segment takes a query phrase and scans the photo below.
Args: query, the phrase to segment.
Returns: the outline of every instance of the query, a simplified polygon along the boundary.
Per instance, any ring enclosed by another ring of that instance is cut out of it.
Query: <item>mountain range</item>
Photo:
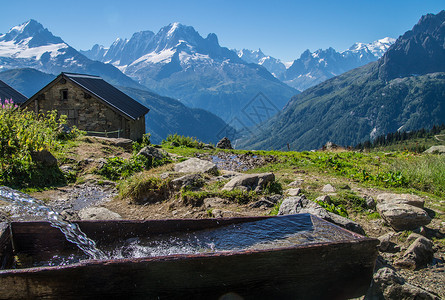
[[[125,75],[112,65],[94,61],[89,59],[67,44],[59,37],[54,36],[53,34],[36,21],[32,19],[22,24],[14,27],[7,33],[0,35],[0,70],[5,70],[25,68],[32,68],[46,73],[55,74],[68,70],[71,72],[92,74],[99,75],[110,83],[138,88],[144,88],[144,87]]]
[[[325,143],[329,141],[342,145],[353,145],[376,136],[399,130],[412,130],[439,124],[445,123],[445,11],[435,14],[424,15],[415,26],[397,39],[379,60],[325,81],[293,97],[286,106],[284,110],[254,131],[241,142],[241,147],[257,149],[287,149],[287,144],[294,150],[306,150],[319,148]]]
[[[207,110],[214,113],[226,121],[237,127],[242,127],[253,125],[251,120],[241,112],[259,92],[267,97],[272,106],[276,107],[276,112],[284,107],[288,100],[298,92],[273,76],[263,67],[256,64],[248,63],[238,57],[236,53],[224,47],[220,46],[216,35],[211,33],[205,39],[192,27],[177,23],[173,23],[162,28],[155,34],[149,30],[136,33],[129,39],[118,39],[108,48],[96,45],[90,50],[81,52],[91,59],[112,64],[130,77],[160,94],[176,98],[188,106]]]
[[[300,58],[295,60],[291,63],[285,63],[280,60],[264,54],[261,49],[254,51],[245,49],[236,51],[239,57],[247,62],[262,65],[267,69],[276,77],[297,90],[302,91],[335,76],[339,75],[345,72],[372,62],[378,60],[395,41],[394,39],[387,37],[371,43],[356,43],[346,50],[341,52],[337,51],[331,47],[325,50],[320,49],[312,53],[308,50],[301,54]]]
[[[416,26],[395,41],[387,38],[368,44],[355,44],[346,51],[338,52],[331,48],[314,52],[306,51],[294,62],[286,64],[261,52],[248,50],[234,51],[220,46],[216,34],[210,34],[204,38],[190,26],[174,23],[162,28],[158,33],[144,31],[136,33],[129,39],[118,39],[108,48],[96,44],[91,50],[79,52],[51,33],[34,19],[13,28],[7,33],[0,36],[0,78],[29,97],[62,71],[99,75],[153,110],[147,117],[147,130],[151,132],[154,141],[158,142],[169,133],[192,135],[207,142],[215,142],[225,132],[243,128],[246,135],[240,144],[248,148],[284,148],[288,144],[297,150],[318,148],[328,140],[343,145],[352,145],[374,136],[400,129],[409,130],[444,122],[443,85],[445,66],[443,12],[436,15],[425,15]],[[305,92],[300,93],[286,84],[292,84]],[[352,70],[348,70],[362,64],[367,64]],[[258,125],[256,130],[247,126]],[[317,85],[307,88],[323,80]]]
[[[158,143],[169,134],[175,133],[194,136],[203,141],[216,143],[222,136],[218,136],[222,130],[233,130],[223,120],[211,113],[200,109],[189,108],[177,100],[167,97],[163,97],[152,92],[146,87],[138,83],[124,74],[117,68],[112,65],[92,60],[88,58],[71,47],[60,38],[53,35],[39,23],[33,19],[18,26],[13,27],[8,33],[0,35],[0,79],[25,95],[29,97],[33,95],[51,81],[61,72],[74,72],[98,75],[123,90],[135,99],[150,108],[150,112],[146,115],[146,131],[151,133],[153,142]]]

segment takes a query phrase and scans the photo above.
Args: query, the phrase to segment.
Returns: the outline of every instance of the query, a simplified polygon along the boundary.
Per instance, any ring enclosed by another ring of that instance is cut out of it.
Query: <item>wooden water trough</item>
[[[188,254],[179,254],[149,257],[96,260],[89,259],[66,265],[19,268],[17,258],[49,257],[62,253],[79,251],[76,246],[66,240],[61,232],[46,222],[24,222],[0,223],[0,299],[80,299],[86,298],[185,299],[347,299],[364,295],[370,284],[377,255],[377,240],[358,235],[307,214],[289,216],[230,218],[132,221],[128,220],[106,221],[77,221],[83,232],[96,241],[99,248],[130,238],[189,233],[232,226],[235,230],[259,222],[287,221],[286,217],[305,222],[308,232],[316,229],[321,236],[336,236],[332,241],[310,241],[300,244],[255,249],[246,245],[245,249]],[[227,234],[229,239],[234,237]]]

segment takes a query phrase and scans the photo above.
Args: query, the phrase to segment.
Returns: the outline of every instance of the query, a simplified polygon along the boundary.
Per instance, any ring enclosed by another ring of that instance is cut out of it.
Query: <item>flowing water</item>
[[[43,217],[50,222],[52,226],[60,229],[65,236],[67,240],[73,243],[91,258],[98,259],[104,259],[108,257],[103,252],[97,248],[95,242],[87,237],[80,229],[77,224],[67,221],[57,212],[45,205],[45,203],[28,195],[4,186],[0,186],[0,199],[11,204],[21,207],[31,214],[35,214]]]
[[[275,217],[257,221],[241,223],[191,232],[181,232],[142,237],[131,238],[105,249],[109,257],[116,258],[128,258],[149,257],[182,254],[194,254],[232,251],[257,250],[267,250],[319,243],[324,243],[349,240],[355,237],[348,232],[339,230],[329,223],[312,218],[309,214],[300,214]]]

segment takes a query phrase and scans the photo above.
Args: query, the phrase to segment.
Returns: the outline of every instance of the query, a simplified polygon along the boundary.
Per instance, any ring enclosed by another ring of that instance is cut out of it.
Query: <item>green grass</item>
[[[119,196],[122,199],[130,199],[132,202],[140,204],[151,203],[166,200],[170,195],[170,188],[169,190],[170,180],[164,180],[160,178],[152,176],[144,172],[142,172],[133,175],[122,181],[118,184]]]
[[[405,160],[400,160],[394,163],[392,167],[396,172],[400,172],[404,176],[411,186],[422,191],[426,191],[441,197],[445,196],[445,155],[421,155],[423,156],[418,156]]]
[[[384,152],[356,152],[352,151],[338,152],[322,152],[266,151],[230,150],[213,149],[207,150],[182,146],[176,148],[164,143],[163,148],[169,152],[186,157],[194,157],[198,153],[212,155],[222,151],[239,155],[247,153],[260,156],[269,156],[273,158],[273,162],[252,170],[248,170],[246,173],[274,172],[277,178],[274,184],[265,189],[264,193],[272,194],[277,193],[282,193],[283,187],[295,179],[295,174],[305,174],[305,181],[301,187],[305,195],[310,199],[316,199],[320,194],[318,190],[326,182],[330,182],[331,178],[336,178],[338,192],[336,196],[331,197],[333,204],[329,209],[341,214],[345,211],[364,215],[369,219],[379,218],[378,213],[371,212],[367,209],[365,200],[350,190],[341,188],[342,185],[348,184],[352,181],[364,187],[388,190],[400,193],[412,193],[424,196],[429,196],[434,207],[444,208],[439,201],[445,194],[445,156],[418,154],[406,151]],[[228,192],[222,192],[221,188],[228,181],[207,183],[200,191],[181,191],[179,196],[186,202],[197,204],[209,197],[219,197],[238,203],[245,203],[258,199],[261,194],[250,193],[240,191]],[[278,206],[272,209],[271,215],[278,213]]]
[[[397,151],[389,153],[379,152],[356,152],[352,151],[338,152],[313,152],[305,151],[301,152],[287,151],[258,151],[236,150],[224,150],[236,154],[252,153],[255,155],[274,156],[275,162],[247,171],[247,173],[276,172],[283,173],[287,172],[291,173],[296,169],[318,174],[322,173],[328,176],[340,177],[361,183],[365,186],[396,190],[410,190],[414,189],[440,196],[445,196],[445,156],[417,154],[405,151],[401,152]],[[223,150],[206,150],[191,148],[175,147],[168,150],[175,154],[192,157],[197,153],[216,153]],[[286,184],[292,179],[284,178],[282,182]]]

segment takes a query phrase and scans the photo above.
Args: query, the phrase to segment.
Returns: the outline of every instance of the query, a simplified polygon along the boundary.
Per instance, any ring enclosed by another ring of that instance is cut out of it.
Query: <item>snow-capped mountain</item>
[[[313,86],[326,80],[350,70],[378,60],[396,40],[388,37],[368,44],[360,43],[356,43],[347,50],[342,52],[338,52],[332,48],[324,50],[321,49],[311,53],[308,49],[289,67],[280,79],[289,85],[301,91]]]
[[[264,68],[255,64],[247,63],[238,57],[236,53],[219,45],[217,36],[211,32],[205,39],[192,27],[177,23],[173,23],[162,28],[155,34],[149,31],[135,33],[129,40],[123,39],[116,40],[108,49],[98,46],[83,53],[93,59],[111,63],[123,72],[149,88],[161,94],[176,98],[192,107],[202,108],[210,111],[229,122],[235,120],[233,126],[240,127],[252,124],[247,113],[242,112],[246,105],[259,93],[263,93],[276,108],[275,112],[281,109],[292,95],[298,92],[278,80]]]
[[[352,52],[356,53],[363,52],[371,52],[374,56],[379,58],[383,56],[383,55],[390,46],[395,43],[396,39],[388,37],[366,44],[362,43],[356,43],[353,45],[347,50],[345,52],[349,51]]]
[[[235,50],[240,58],[249,63],[253,63],[258,64],[266,68],[270,72],[277,78],[281,78],[282,74],[286,71],[286,65],[280,60],[270,56],[264,54],[261,50],[262,49],[254,50],[242,49],[244,50]]]
[[[291,63],[287,63],[280,60],[264,54],[261,49],[254,51],[245,49],[236,51],[239,57],[249,63],[255,63],[263,66],[276,77],[298,90],[302,91],[330,78],[373,61],[378,60],[395,41],[394,39],[387,37],[371,43],[356,43],[347,50],[342,52],[338,52],[332,48],[318,50],[312,53],[307,49],[298,59]]]
[[[109,82],[116,84],[140,88],[141,86],[123,74],[113,66],[91,60],[86,57],[71,47],[60,38],[55,36],[35,20],[30,20],[22,24],[11,28],[8,33],[0,35],[0,70],[6,70],[24,68],[33,68],[51,74],[57,74],[63,71],[94,74],[101,76]]]

